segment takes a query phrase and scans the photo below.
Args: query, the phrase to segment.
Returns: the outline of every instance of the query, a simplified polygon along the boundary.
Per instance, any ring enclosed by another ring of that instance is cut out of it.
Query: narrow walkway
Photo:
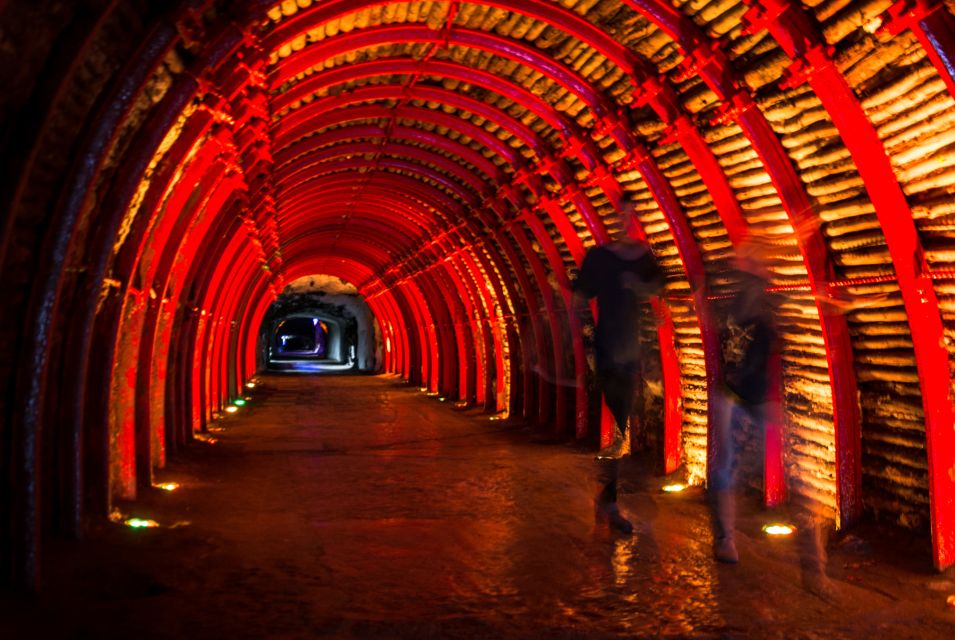
[[[618,536],[594,526],[588,481],[593,455],[570,446],[533,444],[527,433],[432,399],[390,377],[318,377],[267,375],[244,410],[221,421],[215,443],[198,443],[157,478],[183,484],[176,493],[152,492],[133,505],[120,505],[126,514],[156,519],[163,527],[144,531],[106,524],[83,542],[56,551],[45,594],[36,600],[2,598],[0,637],[115,638],[825,638],[955,638],[955,609],[945,601],[955,590],[951,575],[931,574],[927,559],[890,551],[897,541],[848,536],[834,550],[830,571],[840,590],[839,602],[829,604],[801,590],[791,541],[768,541],[758,529],[765,516],[755,509],[741,515],[742,564],[721,566],[710,560],[710,535],[699,489],[675,496],[659,492],[660,478],[640,478],[636,464],[629,467],[620,503],[638,522],[635,536]]]

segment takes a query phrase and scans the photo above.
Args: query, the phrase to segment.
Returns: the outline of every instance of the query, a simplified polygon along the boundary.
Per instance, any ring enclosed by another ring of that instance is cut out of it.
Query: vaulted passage
[[[755,237],[771,248],[763,258],[783,353],[765,374],[782,399],[754,462],[740,471],[768,508],[799,502],[844,536],[860,525],[906,530],[930,547],[924,558],[941,571],[955,563],[955,173],[950,165],[955,142],[955,16],[942,0],[741,0],[499,0],[434,2],[373,0],[207,0],[44,3],[0,1],[1,100],[0,358],[0,576],[5,584],[36,588],[49,541],[82,536],[118,507],[147,495],[164,469],[242,402],[255,374],[285,365],[390,374],[446,403],[591,450],[609,441],[613,423],[595,388],[592,347],[596,309],[574,312],[570,287],[587,251],[625,233],[648,243],[665,276],[665,289],[644,308],[641,446],[655,469],[702,487],[714,465],[723,322],[737,285],[729,273],[734,257]],[[311,318],[314,336],[279,330]],[[615,213],[632,206],[632,224],[625,229]]]

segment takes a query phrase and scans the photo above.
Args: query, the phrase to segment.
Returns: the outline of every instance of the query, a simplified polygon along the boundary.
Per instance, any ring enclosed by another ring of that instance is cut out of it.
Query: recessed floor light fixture
[[[764,525],[762,529],[766,534],[774,536],[787,536],[793,534],[795,530],[793,526],[786,524],[775,523]]]
[[[155,528],[160,526],[158,522],[148,519],[137,518],[133,517],[124,521],[125,525],[131,528]]]

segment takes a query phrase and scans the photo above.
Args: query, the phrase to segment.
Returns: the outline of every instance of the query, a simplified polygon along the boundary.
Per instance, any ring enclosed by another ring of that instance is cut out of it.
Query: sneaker
[[[615,503],[606,504],[596,503],[595,510],[596,520],[600,523],[606,523],[610,528],[627,535],[632,534],[634,528],[631,522],[620,514],[619,509]]]
[[[804,572],[802,576],[802,581],[804,589],[808,592],[818,597],[824,601],[832,603],[838,600],[839,593],[835,585],[824,572]]]
[[[716,540],[714,546],[714,555],[717,561],[733,564],[739,562],[739,556],[733,538],[729,537],[724,537]]]
[[[614,529],[623,534],[628,535],[632,534],[634,527],[630,521],[622,516],[619,512],[611,513],[610,515],[609,523],[611,528]]]

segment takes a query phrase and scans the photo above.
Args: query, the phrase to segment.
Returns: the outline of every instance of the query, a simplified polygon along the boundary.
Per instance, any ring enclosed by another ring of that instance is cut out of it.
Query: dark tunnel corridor
[[[770,513],[797,505],[837,541],[905,538],[923,580],[955,595],[955,103],[955,5],[949,0],[233,0],[0,0],[0,293],[0,586],[12,593],[42,593],[50,558],[61,545],[95,539],[121,506],[151,501],[166,472],[206,447],[223,421],[239,419],[255,398],[255,377],[364,393],[384,382],[438,401],[433,407],[522,433],[546,451],[555,443],[589,455],[617,447],[622,423],[601,399],[598,302],[579,303],[579,279],[585,256],[620,241],[646,247],[663,283],[647,294],[626,334],[641,353],[633,431],[625,437],[645,475],[682,482],[702,505],[726,446],[722,412],[728,368],[726,331],[743,288],[738,269],[753,243],[778,347],[760,375],[774,408],[733,432],[746,454],[735,473],[758,507]],[[719,634],[726,617],[692,626],[698,632]],[[585,472],[563,490],[587,492]],[[548,573],[531,557],[524,571]]]

